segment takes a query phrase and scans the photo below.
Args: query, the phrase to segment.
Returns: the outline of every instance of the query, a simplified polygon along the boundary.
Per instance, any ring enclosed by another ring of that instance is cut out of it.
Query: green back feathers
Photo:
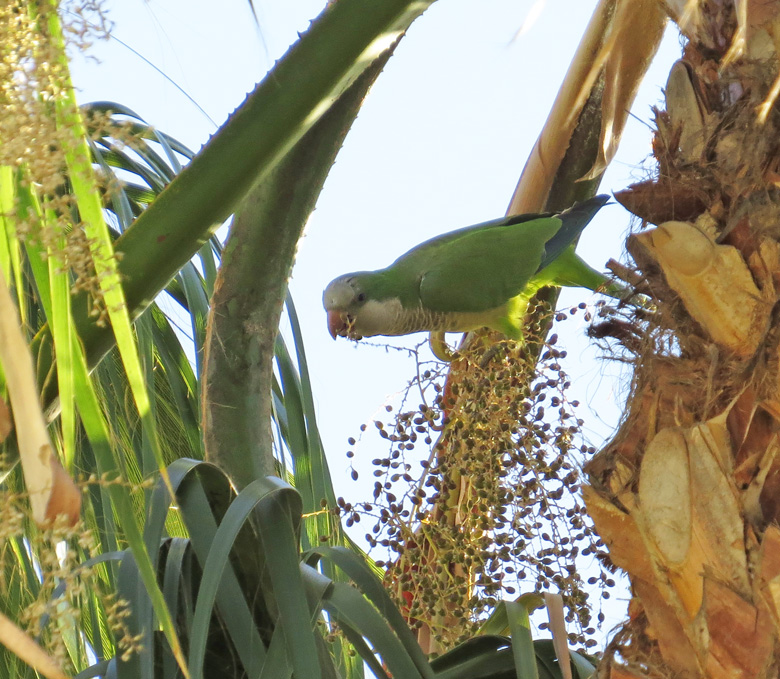
[[[438,236],[419,245],[364,282],[366,294],[374,300],[398,297],[405,308],[422,306],[433,311],[448,312],[480,312],[499,307],[522,292],[537,273],[561,256],[609,198],[602,195],[583,202],[558,215],[517,215],[461,229]]]

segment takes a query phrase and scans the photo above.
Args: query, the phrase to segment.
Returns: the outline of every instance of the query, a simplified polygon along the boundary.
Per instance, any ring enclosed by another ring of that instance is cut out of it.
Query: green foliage
[[[392,0],[370,6],[357,0],[336,2],[276,67],[273,74],[197,156],[123,106],[104,102],[76,110],[55,4],[30,3],[24,34],[31,64],[57,64],[49,92],[42,75],[19,100],[35,103],[36,123],[55,136],[41,135],[31,157],[0,156],[0,266],[12,286],[33,354],[58,456],[82,489],[82,522],[75,529],[57,524],[42,530],[29,522],[14,437],[4,443],[5,474],[0,551],[3,585],[0,607],[76,677],[363,677],[363,662],[379,677],[519,676],[519,666],[540,667],[543,648],[524,638],[484,637],[429,662],[377,578],[377,571],[344,535],[336,516],[319,504],[337,505],[316,423],[304,350],[292,302],[287,305],[293,328],[293,349],[278,338],[274,352],[278,376],[265,392],[273,399],[279,470],[299,491],[275,477],[258,477],[236,494],[225,471],[205,461],[201,400],[206,320],[222,248],[211,234],[261,179],[270,174],[329,107],[370,65],[364,54],[379,39],[396,38],[429,3]],[[35,672],[5,646],[0,647],[0,676],[33,677]],[[184,318],[190,338],[172,318]],[[17,18],[0,10],[3,22]]]
[[[340,639],[348,639],[360,657],[378,678],[409,677],[424,679],[480,677],[530,677],[528,667],[543,679],[560,677],[550,642],[532,642],[530,635],[480,636],[429,662],[381,582],[362,557],[342,547],[325,546],[298,553],[301,524],[301,495],[276,477],[258,479],[236,495],[225,475],[212,465],[182,458],[168,469],[176,497],[175,510],[189,530],[189,539],[174,538],[160,541],[166,513],[171,505],[167,485],[160,480],[154,490],[145,538],[156,559],[167,602],[174,613],[193,677],[208,676],[295,676],[316,677],[357,676],[360,672],[344,675],[329,647]],[[178,676],[163,638],[156,634],[139,653],[115,661],[117,677]],[[132,551],[122,557],[119,586],[120,596],[130,602],[129,636],[142,635],[154,625],[152,610],[134,571]],[[579,679],[588,677],[593,665],[576,653],[572,668]],[[342,583],[323,575],[322,563],[329,563],[345,576]]]

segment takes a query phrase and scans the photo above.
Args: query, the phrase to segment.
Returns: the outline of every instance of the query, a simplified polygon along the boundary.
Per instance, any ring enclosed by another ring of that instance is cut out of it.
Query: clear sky
[[[436,234],[503,215],[525,161],[538,134],[595,5],[595,0],[439,0],[415,23],[375,85],[336,162],[301,243],[291,285],[303,329],[322,435],[338,494],[361,500],[369,492],[348,480],[347,437],[357,436],[360,423],[371,421],[385,403],[402,390],[414,371],[414,362],[404,353],[329,338],[321,302],[322,289],[333,277],[350,270],[381,268],[417,243]],[[215,130],[214,124],[170,83],[137,55],[142,55],[186,91],[219,125],[321,10],[324,0],[254,0],[261,21],[258,33],[245,0],[121,0],[107,4],[116,40],[97,44],[90,53],[99,63],[76,56],[73,72],[81,101],[112,100],[128,105],[153,125],[197,149]],[[565,368],[575,380],[570,397],[580,399],[586,431],[596,447],[614,430],[630,376],[616,364],[603,361],[584,336],[584,321],[579,317],[558,329],[570,355]],[[648,173],[643,167],[650,153],[650,106],[659,102],[666,77],[679,52],[677,35],[668,35],[637,99],[618,155],[602,183],[602,192],[615,192]],[[599,270],[610,257],[620,259],[630,216],[618,205],[605,208],[584,233],[577,252]],[[378,437],[367,437],[356,451],[368,461],[386,450]],[[562,306],[597,299],[584,290],[563,293]],[[539,13],[536,21],[515,37],[530,15]],[[613,610],[614,622],[626,611],[624,603]],[[411,347],[424,337],[408,338]]]

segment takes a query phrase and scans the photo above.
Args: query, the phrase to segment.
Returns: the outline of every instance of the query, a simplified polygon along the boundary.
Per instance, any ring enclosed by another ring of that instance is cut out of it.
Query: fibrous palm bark
[[[682,58],[674,65],[665,90],[666,110],[657,112],[654,145],[657,175],[617,195],[622,203],[651,226],[628,241],[643,278],[641,290],[654,299],[657,310],[642,328],[611,321],[603,333],[632,338],[630,349],[636,356],[635,379],[623,423],[615,437],[586,467],[591,485],[584,490],[587,507],[614,563],[629,574],[633,594],[628,621],[611,646],[600,669],[601,677],[663,677],[754,678],[778,676],[777,645],[780,622],[780,531],[778,527],[780,462],[777,430],[780,424],[780,331],[777,303],[780,284],[780,114],[776,106],[780,67],[780,1],[673,0],[663,3],[686,37]]]

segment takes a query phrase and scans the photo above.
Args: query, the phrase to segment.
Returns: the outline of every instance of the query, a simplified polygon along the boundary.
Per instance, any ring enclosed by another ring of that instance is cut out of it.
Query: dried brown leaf
[[[748,357],[754,353],[763,335],[763,331],[768,319],[769,306],[765,303],[740,252],[732,246],[716,244],[701,228],[691,223],[672,221],[636,236],[661,266],[669,286],[679,294],[692,318],[704,328],[715,342],[740,356]]]

